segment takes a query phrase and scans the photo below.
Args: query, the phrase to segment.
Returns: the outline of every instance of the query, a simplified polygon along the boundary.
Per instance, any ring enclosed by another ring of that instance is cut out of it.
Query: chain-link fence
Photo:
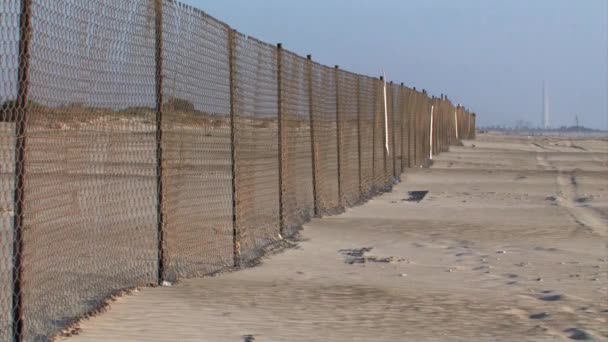
[[[283,239],[294,235],[311,217],[336,214],[389,189],[407,168],[424,166],[434,155],[475,136],[475,116],[461,106],[454,106],[445,96],[430,98],[426,92],[326,66],[238,32],[196,8],[168,0],[7,0],[0,2],[0,161],[2,165],[0,177],[0,341],[44,341],[103,305],[108,298],[132,288],[210,274],[251,263]]]
[[[283,221],[282,226],[284,234],[289,236],[296,232],[304,223],[309,221],[315,215],[314,184],[313,173],[311,115],[311,99],[309,87],[309,68],[307,59],[281,49],[281,73],[280,77],[281,83],[281,117],[281,147],[282,175],[282,215]]]

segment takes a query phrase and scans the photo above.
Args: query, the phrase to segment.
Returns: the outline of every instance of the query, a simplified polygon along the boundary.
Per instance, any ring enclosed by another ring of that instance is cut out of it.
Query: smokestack
[[[543,108],[542,127],[545,129],[549,129],[550,123],[549,101],[549,97],[548,92],[547,83],[545,80],[543,83]]]

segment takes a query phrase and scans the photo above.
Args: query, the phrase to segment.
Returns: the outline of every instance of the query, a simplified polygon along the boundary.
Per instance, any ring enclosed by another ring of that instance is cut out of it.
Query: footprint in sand
[[[563,296],[559,294],[555,294],[551,295],[548,295],[540,297],[539,299],[543,301],[552,302],[559,301],[563,299]]]
[[[575,328],[571,328],[564,331],[564,332],[568,334],[570,339],[575,340],[590,340],[590,336],[588,333],[581,329]]]
[[[550,316],[549,315],[547,312],[543,312],[541,313],[533,314],[529,316],[530,319],[537,320],[541,320],[546,318]]]

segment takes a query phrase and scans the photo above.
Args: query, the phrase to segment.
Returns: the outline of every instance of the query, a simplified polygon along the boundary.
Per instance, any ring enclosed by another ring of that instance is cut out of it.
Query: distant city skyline
[[[479,125],[512,125],[519,120],[537,123],[543,107],[542,82],[546,80],[550,87],[550,114],[552,127],[573,125],[574,116],[579,115],[581,126],[608,130],[608,0],[571,1],[567,0],[513,0],[509,1],[489,0],[387,0],[377,1],[323,0],[295,1],[273,0],[181,0],[186,3],[197,7],[244,33],[271,43],[282,42],[286,48],[302,55],[312,54],[314,59],[326,65],[339,64],[343,69],[378,77],[383,69],[387,71],[387,79],[426,89],[433,95],[447,94],[454,102],[463,104],[477,113]]]

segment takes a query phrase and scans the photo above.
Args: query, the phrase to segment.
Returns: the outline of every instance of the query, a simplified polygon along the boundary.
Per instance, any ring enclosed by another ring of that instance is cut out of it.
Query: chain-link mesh
[[[257,258],[284,233],[289,236],[316,214],[333,214],[388,189],[406,166],[421,166],[429,160],[430,99],[426,93],[387,84],[387,119],[385,123],[384,83],[380,80],[329,68],[241,34],[199,10],[175,1],[161,0],[5,0],[0,3],[0,186],[0,340],[46,340],[84,315],[100,307],[108,297],[129,288],[207,274]],[[475,115],[445,99],[435,101],[438,110],[433,134],[438,153],[456,141],[475,138]]]
[[[3,122],[0,122],[0,161],[2,164],[2,168],[0,176],[1,187],[0,192],[0,208],[2,211],[2,217],[0,223],[0,332],[0,341],[10,341],[12,318],[13,264],[12,260],[13,248],[13,226],[14,204],[13,198],[14,188],[15,134],[15,124],[8,122],[4,122],[14,113],[9,113],[5,107],[0,115]],[[2,103],[15,100],[1,96]],[[3,69],[3,78],[4,72],[8,69]]]
[[[387,185],[393,183],[395,177],[394,168],[395,149],[394,146],[394,127],[393,123],[394,111],[394,100],[393,83],[386,83],[386,96],[387,98],[386,103],[387,109],[386,113],[385,134],[387,134],[385,142],[389,146],[386,157],[385,174],[385,182]]]
[[[157,219],[156,215],[154,90],[155,80],[155,29],[152,2],[145,0],[114,0],[89,2],[62,0],[38,0],[32,2],[32,24],[37,33],[32,35],[30,61],[30,101],[28,109],[26,163],[27,180],[24,191],[27,208],[24,224],[23,281],[28,287],[23,292],[24,340],[37,340],[50,335],[77,317],[97,307],[103,299],[120,290],[155,282],[157,269]]]
[[[402,115],[401,128],[402,135],[401,136],[401,149],[403,156],[403,172],[406,168],[411,167],[411,159],[412,153],[411,149],[412,141],[412,115],[411,108],[413,100],[413,90],[407,87],[404,87],[402,93],[402,98],[403,100],[401,104]]]
[[[411,98],[412,96],[412,101],[410,107],[410,121],[411,119],[410,128],[411,135],[410,144],[410,153],[411,163],[408,165],[411,167],[417,167],[418,165],[419,151],[418,151],[420,143],[419,142],[421,131],[420,133],[419,126],[419,115],[421,103],[420,96],[419,92],[414,89],[413,88]]]
[[[466,122],[466,114],[463,107],[459,106],[457,110],[457,139],[459,143],[463,140],[468,138],[466,135],[466,130],[465,126]]]
[[[162,123],[163,139],[164,225],[166,249],[164,278],[173,282],[176,278],[208,274],[233,265],[232,189],[230,103],[230,69],[228,37],[229,27],[194,8],[173,1],[164,3],[163,14],[163,118]]]
[[[374,193],[382,192],[385,188],[385,184],[387,183],[386,170],[386,165],[387,154],[385,137],[386,131],[384,122],[385,118],[383,81],[374,80],[375,107],[374,126],[374,169],[373,173],[374,183]]]
[[[18,96],[20,24],[21,2],[14,0],[0,2],[0,53],[2,57],[0,61],[0,160],[2,164],[0,171],[0,208],[1,212],[0,229],[0,341],[10,341],[12,332],[14,271],[13,257],[14,253],[14,222],[15,208],[14,204],[15,184],[15,174],[16,118],[22,116],[24,108],[18,104]]]
[[[431,104],[434,106],[434,120],[432,123],[434,127],[431,132],[432,132],[433,136],[432,138],[434,142],[433,145],[434,150],[433,153],[433,157],[439,154],[441,150],[443,141],[442,143],[441,134],[443,129],[442,124],[443,108],[439,99],[434,99]]]
[[[423,96],[420,92],[416,91],[414,95],[415,99],[413,109],[413,140],[413,147],[412,145],[413,153],[413,167],[417,167],[420,166],[420,161],[422,154],[421,149],[422,151],[422,140],[423,136],[421,115],[424,105],[423,100]]]
[[[438,154],[445,151],[446,145],[446,122],[447,124],[446,115],[446,101],[442,99],[437,99],[437,106],[439,110],[438,115],[437,119],[438,119],[437,125],[438,123],[437,132],[435,137],[438,142],[438,146],[437,153]]]
[[[421,118],[421,132],[422,130],[421,139],[421,156],[419,162],[422,166],[426,161],[430,159],[430,127],[431,123],[430,118],[430,114],[432,107],[432,100],[426,96],[423,96],[423,106],[422,110],[420,114]]]
[[[402,161],[403,157],[402,144],[403,133],[402,131],[403,109],[403,86],[395,86],[393,89],[393,103],[394,113],[392,123],[394,134],[393,144],[395,153],[394,158],[394,171],[396,176],[399,178],[403,170],[402,169]]]
[[[418,94],[418,102],[416,107],[415,118],[415,125],[416,137],[415,150],[416,148],[415,157],[415,166],[419,167],[422,163],[423,158],[429,155],[422,154],[424,153],[424,147],[428,142],[428,140],[425,140],[426,134],[424,123],[424,113],[426,113],[426,109],[425,98],[424,94]]]
[[[418,135],[417,152],[417,165],[420,166],[424,163],[422,162],[427,159],[429,155],[426,149],[429,145],[428,132],[429,134],[428,127],[426,127],[426,120],[429,114],[427,103],[427,99],[423,93],[420,97],[421,102],[419,107],[417,122],[418,125],[417,130],[420,134]]]
[[[236,96],[234,103],[235,109],[234,122],[236,205],[236,223],[239,234],[238,241],[242,261],[248,261],[260,256],[262,248],[278,240],[280,231],[279,216],[279,169],[278,106],[277,48],[247,36],[236,34],[234,39]]]
[[[336,73],[334,69],[313,63],[312,70],[313,108],[312,112],[313,118],[314,149],[316,165],[315,166],[316,173],[317,204],[320,214],[325,215],[335,214],[342,211],[339,194],[338,154],[337,139],[337,120],[336,85],[335,81]]]
[[[358,102],[357,75],[344,71],[337,71],[338,83],[338,97],[339,101],[338,106],[339,110],[338,114],[340,129],[339,145],[340,151],[340,164],[341,190],[343,198],[342,202],[345,206],[350,207],[356,204],[360,199],[359,172],[358,110]]]
[[[374,187],[374,153],[375,149],[374,128],[376,110],[375,95],[375,80],[368,77],[359,77],[359,90],[360,132],[359,139],[361,146],[361,181],[362,197],[366,199],[371,197]]]
[[[282,133],[283,183],[283,209],[284,231],[291,236],[299,227],[310,220],[314,214],[313,175],[310,118],[309,76],[308,60],[285,50],[281,50],[281,123],[283,127]]]
[[[476,135],[476,114],[472,114],[471,117],[471,122],[469,126],[470,132],[469,139],[475,139]]]

